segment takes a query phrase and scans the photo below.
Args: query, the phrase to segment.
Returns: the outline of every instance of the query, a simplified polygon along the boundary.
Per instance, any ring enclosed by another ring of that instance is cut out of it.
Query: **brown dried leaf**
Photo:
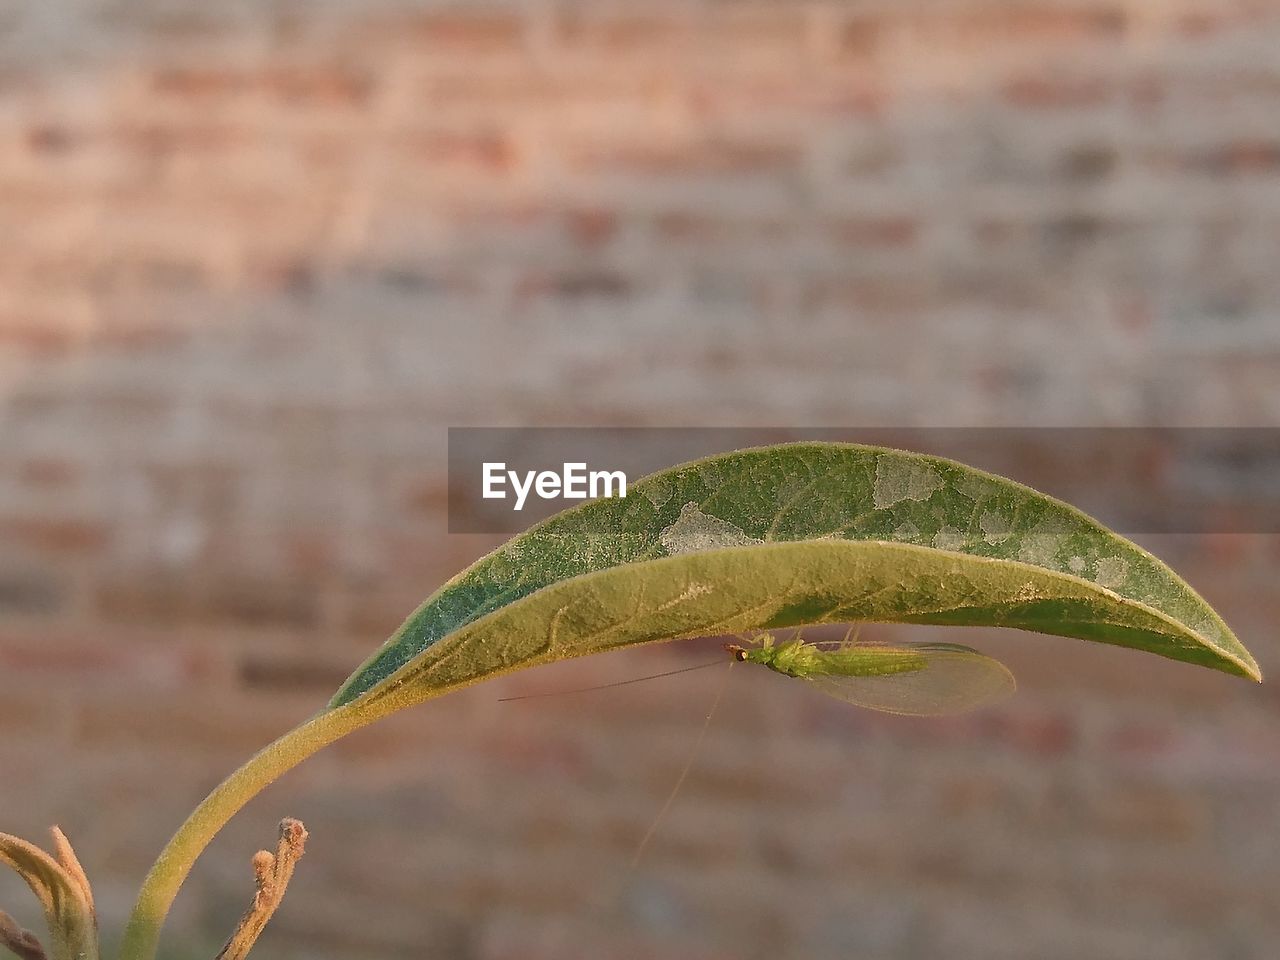
[[[304,853],[305,841],[308,835],[304,825],[296,819],[286,818],[280,822],[277,850],[274,855],[268,851],[259,851],[252,860],[256,889],[250,908],[244,914],[232,935],[215,960],[244,960],[282,900],[297,861]]]
[[[52,942],[51,960],[98,960],[96,922],[88,883],[64,836],[57,830],[54,838],[60,854],[74,864],[75,875],[43,850],[19,838],[0,832],[0,861],[9,865],[25,880],[43,907]]]

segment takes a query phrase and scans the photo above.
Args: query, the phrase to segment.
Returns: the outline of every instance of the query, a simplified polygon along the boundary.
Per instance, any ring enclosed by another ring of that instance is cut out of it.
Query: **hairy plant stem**
[[[141,888],[122,941],[118,960],[153,960],[156,954],[161,928],[178,891],[198,857],[221,828],[258,793],[284,773],[330,743],[404,706],[400,699],[391,695],[374,704],[355,702],[320,714],[278,738],[260,751],[213,790],[179,828],[152,867]]]

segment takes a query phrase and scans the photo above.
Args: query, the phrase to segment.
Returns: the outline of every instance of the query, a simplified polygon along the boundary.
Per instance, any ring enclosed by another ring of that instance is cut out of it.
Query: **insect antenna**
[[[662,806],[637,846],[627,873],[634,871],[638,866],[648,845],[657,832],[693,767],[710,727],[713,718],[721,702],[726,691],[731,670],[737,660],[729,659],[729,667],[725,672],[697,737],[678,777]]]
[[[538,698],[551,697],[602,690],[676,675],[712,667],[724,663],[723,657],[716,660],[645,676],[602,684],[565,690],[551,691],[508,697],[498,698],[497,702],[511,702]]]

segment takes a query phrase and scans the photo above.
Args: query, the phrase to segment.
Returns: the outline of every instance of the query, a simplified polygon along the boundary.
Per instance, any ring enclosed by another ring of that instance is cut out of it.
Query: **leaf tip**
[[[1229,672],[1260,684],[1264,682],[1264,677],[1260,668],[1256,661],[1248,651],[1241,647],[1239,654],[1217,650],[1225,664],[1219,667],[1225,672]]]

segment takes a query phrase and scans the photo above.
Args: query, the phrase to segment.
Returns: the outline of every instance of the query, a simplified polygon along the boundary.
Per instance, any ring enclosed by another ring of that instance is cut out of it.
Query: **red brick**
[[[554,274],[539,273],[525,277],[516,286],[514,293],[521,302],[533,299],[560,298],[571,300],[590,297],[617,298],[628,296],[632,290],[632,282],[626,277],[617,273],[604,271],[573,271]]]
[[[1161,147],[1150,148],[1143,157],[1153,170],[1168,174],[1193,173],[1197,175],[1222,178],[1239,177],[1270,177],[1280,170],[1280,142],[1266,139],[1243,139],[1237,141],[1192,149]]]
[[[913,218],[905,217],[872,218],[868,217],[849,217],[835,222],[830,230],[835,240],[858,247],[902,248],[911,246],[918,238],[919,222]]]
[[[237,501],[241,473],[237,466],[220,460],[209,451],[202,457],[189,457],[181,460],[146,462],[139,464],[138,469],[149,488],[148,493],[162,511],[171,510],[176,503],[197,511],[203,516],[209,516],[216,520],[223,520]],[[219,410],[215,405],[210,412],[216,414]],[[150,575],[139,579],[150,580]]]
[[[17,470],[24,483],[34,487],[45,488],[55,487],[59,488],[74,485],[82,476],[81,468],[75,461],[55,458],[33,458],[21,464]]]
[[[479,54],[510,54],[523,50],[527,29],[525,19],[518,14],[499,11],[475,11],[452,10],[446,11],[369,17],[355,30],[355,35],[369,42],[395,42],[415,45],[427,50],[459,56],[473,56]]]
[[[26,138],[29,148],[34,152],[44,154],[59,154],[75,148],[76,144],[76,135],[66,127],[52,124],[39,124],[28,129]]]
[[[510,137],[500,133],[474,133],[416,132],[404,134],[399,138],[398,149],[410,161],[432,166],[445,164],[461,166],[473,170],[490,173],[507,173],[519,163],[519,151]]]
[[[152,9],[138,5],[104,7],[97,15],[103,27],[145,34],[151,43],[167,46],[202,41],[223,40],[236,34],[235,18],[222,11],[166,9]]]
[[[46,358],[64,356],[75,351],[82,337],[72,327],[59,325],[42,316],[33,316],[20,309],[15,313],[10,315],[0,306],[0,350],[17,352],[32,358]]]
[[[246,690],[315,693],[321,701],[331,696],[350,675],[356,664],[344,662],[338,663],[312,656],[289,658],[274,656],[248,655],[239,664],[239,681]]]
[[[250,147],[255,139],[252,128],[242,123],[197,115],[178,121],[126,121],[112,127],[104,134],[108,141],[144,159],[155,161],[181,154],[197,154],[205,157],[232,154]],[[136,198],[128,197],[130,203]],[[149,187],[148,196],[152,195]]]
[[[60,612],[68,602],[68,590],[66,584],[56,576],[36,571],[0,570],[0,612],[12,615],[48,615]]]
[[[1234,29],[1263,26],[1267,12],[1266,7],[1240,3],[1236,4],[1208,5],[1183,11],[1173,11],[1172,26],[1179,36],[1197,41],[1211,40],[1215,35]]]
[[[187,623],[226,623],[257,627],[281,626],[302,629],[315,629],[321,617],[318,590],[310,584],[271,578],[208,572],[196,582],[189,582],[172,574],[160,575],[153,573],[145,580],[119,577],[102,585],[97,592],[97,609],[102,616],[117,621],[150,623],[172,621]]]
[[[96,686],[100,690],[149,688],[172,689],[207,684],[216,672],[217,652],[178,646],[169,636],[166,643],[142,642],[137,638],[97,625],[88,629],[58,628],[37,633],[25,629],[11,628],[0,636],[0,662],[6,675],[39,684],[55,681],[47,690],[65,700],[67,690]]]
[[[174,95],[186,98],[235,95],[250,89],[253,84],[252,76],[245,71],[218,67],[200,68],[166,68],[156,73],[150,82],[154,92],[163,95]]]
[[[1055,756],[1065,754],[1073,750],[1077,743],[1078,735],[1074,718],[1068,713],[1025,713],[1011,710],[999,712],[989,712],[979,723],[983,734],[998,742],[1026,752],[1042,756]]]
[[[223,99],[232,97],[261,96],[278,100],[293,106],[355,107],[366,104],[373,90],[373,79],[367,72],[335,64],[279,66],[240,70],[217,67],[198,67],[168,68],[157,72],[150,83],[158,95],[179,97],[184,100]]]
[[[1206,810],[1195,801],[1166,786],[1141,783],[1121,783],[1113,786],[1090,804],[1089,813],[1101,829],[1131,842],[1135,837],[1156,837],[1168,842],[1189,839],[1207,830]]]
[[[1220,152],[1205,155],[1202,162],[1222,172],[1233,174],[1273,174],[1280,170],[1280,141],[1265,139],[1237,141],[1224,147]]]
[[[588,8],[584,11],[562,11],[557,19],[556,32],[558,40],[571,50],[585,48],[608,54],[639,55],[646,53],[671,52],[681,44],[688,44],[695,37],[695,23],[688,17],[664,15],[660,12],[652,13],[599,13]]]
[[[6,670],[5,684],[0,687],[0,730],[4,730],[6,737],[16,739],[20,737],[38,742],[42,735],[47,738],[55,731],[61,732],[61,726],[66,716],[65,698],[59,697],[32,687],[25,688],[16,683],[16,672]],[[3,651],[0,649],[0,662],[4,662]]]
[[[863,16],[849,19],[841,25],[839,47],[841,53],[860,58],[872,57],[877,53],[883,41],[887,24],[884,20],[871,16]]]
[[[730,245],[740,240],[771,242],[778,242],[786,239],[794,233],[794,226],[782,218],[726,217],[688,212],[670,212],[659,214],[655,220],[655,228],[658,235],[664,242],[668,240],[703,245],[712,244],[723,244]]]
[[[776,174],[795,169],[799,162],[799,151],[792,145],[725,141],[676,144],[631,144],[612,146],[580,146],[569,151],[569,161],[576,170],[642,174],[650,176],[711,175],[763,175]]]
[[[704,12],[698,21],[695,49],[697,57],[704,62],[714,56],[728,59],[745,74],[757,63],[782,68],[808,57],[810,49],[810,27],[805,9],[765,5]]]
[[[574,210],[566,214],[566,224],[571,235],[576,242],[587,248],[595,248],[605,245],[615,237],[619,228],[619,217],[614,211],[601,209]]]
[[[1085,183],[1103,180],[1112,175],[1120,162],[1119,150],[1110,145],[1099,144],[1079,146],[1065,151],[1060,162],[1060,168],[1064,177],[1070,181]]]
[[[1074,79],[1058,77],[1024,76],[1008,81],[1004,87],[1004,97],[1015,106],[1041,109],[1052,108],[1100,108],[1114,98],[1117,91],[1114,84],[1105,79],[1087,78]]]
[[[811,116],[821,125],[850,120],[872,120],[884,116],[893,101],[892,91],[883,82],[871,77],[859,76],[843,77],[838,84],[815,86],[798,82],[796,77],[756,77],[750,75],[732,84],[704,82],[693,85],[689,97],[690,103],[699,117],[713,123],[725,117],[753,120],[788,119],[793,121],[799,116]]]
[[[411,482],[406,489],[404,499],[405,506],[414,513],[419,513],[434,517],[438,517],[447,511],[449,503],[449,491],[447,477],[437,474]]]
[[[1044,4],[979,4],[956,10],[941,18],[943,23],[950,21],[961,35],[972,37],[1007,37],[1023,44],[1045,44],[1091,40],[1114,40],[1122,38],[1127,30],[1128,19],[1124,6],[1112,3],[1095,4]]]
[[[394,592],[369,587],[358,591],[345,605],[345,616],[339,628],[347,635],[366,638],[376,643],[392,635],[430,591],[426,590],[419,592],[402,587]]]
[[[305,582],[275,582],[265,577],[229,576],[210,583],[205,614],[211,619],[258,625],[281,625],[302,629],[315,628],[320,622],[319,594],[317,588]]]
[[[249,756],[303,719],[289,710],[272,709],[270,701],[264,698],[250,709],[236,709],[224,700],[215,697],[190,694],[179,699],[169,697],[137,698],[132,702],[103,703],[92,701],[84,702],[76,712],[74,737],[87,750],[118,750],[144,743],[161,762],[167,753],[212,753],[233,763],[236,758]]]
[[[108,543],[109,527],[103,523],[85,520],[53,518],[0,517],[0,537],[20,547],[41,552],[81,555],[98,551]]]
[[[1169,724],[1150,721],[1133,720],[1121,723],[1106,732],[1104,746],[1115,753],[1123,761],[1147,762],[1168,754],[1180,745],[1174,728]]]

